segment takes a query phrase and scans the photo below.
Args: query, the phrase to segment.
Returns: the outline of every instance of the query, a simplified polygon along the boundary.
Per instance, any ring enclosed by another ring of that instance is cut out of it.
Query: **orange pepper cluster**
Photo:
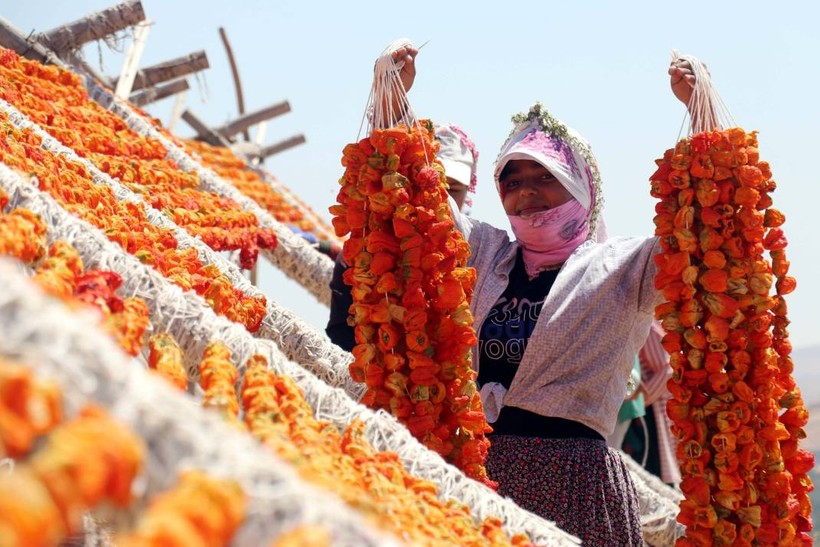
[[[22,365],[10,363],[0,358],[0,457],[20,458],[29,453],[38,437],[46,433],[63,420],[61,392],[54,384],[34,378],[28,368]]]
[[[35,268],[33,280],[49,293],[66,301],[80,302],[98,309],[102,326],[129,355],[136,355],[141,347],[143,335],[149,324],[148,308],[143,299],[135,297],[122,299],[115,292],[122,282],[118,274],[109,271],[95,270],[84,271],[82,260],[76,250],[65,241],[56,241],[44,256],[47,227],[37,215],[23,207],[6,214],[0,213],[0,255],[12,256]],[[4,191],[0,190],[0,211],[7,203],[8,199]]]
[[[776,187],[768,163],[760,160],[756,133],[736,128],[701,133],[682,140],[657,161],[658,169],[651,177],[651,194],[659,199],[654,220],[663,251],[655,257],[659,271],[654,282],[666,299],[654,311],[667,332],[663,340],[674,373],[667,385],[673,397],[666,407],[679,442],[677,454],[683,477],[681,488],[685,495],[678,518],[686,527],[686,535],[677,545],[810,545],[812,482],[807,474],[814,464],[814,456],[798,446],[809,416],[794,380],[785,296],[796,287],[785,254],[784,215],[772,207],[771,193]]]
[[[368,386],[362,402],[370,407],[389,410],[423,443],[463,470],[469,476],[493,487],[484,467],[489,442],[484,434],[491,431],[484,416],[471,365],[471,348],[476,342],[469,305],[475,281],[475,270],[465,267],[470,248],[455,227],[448,204],[444,169],[434,160],[437,147],[430,122],[422,122],[421,127],[375,130],[370,137],[344,147],[342,162],[345,170],[336,204],[330,208],[337,236],[350,236],[343,246],[343,257],[350,266],[344,275],[344,281],[353,288],[349,322],[355,329],[354,361],[350,366],[351,378]]]
[[[407,472],[395,452],[377,452],[364,436],[364,422],[354,421],[342,435],[331,423],[317,420],[299,387],[288,377],[275,375],[262,355],[253,355],[247,362],[240,395],[246,424],[254,436],[296,467],[306,480],[334,492],[382,528],[391,531],[414,544],[425,545],[530,545],[525,535],[507,536],[499,519],[488,518],[478,525],[473,521],[468,507],[454,500],[442,501],[437,497],[437,487],[429,481],[415,477]]]
[[[196,174],[183,172],[174,162],[165,158],[167,151],[158,140],[141,136],[129,128],[122,119],[90,100],[78,77],[56,66],[47,66],[22,58],[6,49],[0,52],[0,97],[17,108],[61,142],[92,162],[101,170],[143,196],[146,201],[217,251],[239,250],[241,267],[250,268],[257,262],[259,249],[274,249],[277,242],[274,231],[260,228],[254,214],[244,211],[234,201],[200,189]]]
[[[131,486],[142,465],[144,449],[140,440],[97,407],[87,407],[73,420],[62,423],[61,394],[54,386],[33,379],[27,367],[0,360],[0,417],[4,418],[3,426],[13,424],[12,438],[0,427],[0,454],[8,454],[20,460],[12,473],[0,473],[0,544],[12,546],[35,546],[58,545],[61,540],[81,530],[83,512],[106,501],[122,508],[131,502]],[[21,444],[20,440],[26,432],[31,438],[47,433],[44,446],[31,454],[32,440]],[[15,418],[16,423],[5,421],[9,417]]]
[[[12,256],[27,264],[31,264],[41,259],[45,253],[45,247],[47,227],[40,217],[28,209],[18,208],[6,214],[2,213],[8,203],[8,194],[0,187],[0,255]]]
[[[278,537],[271,543],[270,547],[331,547],[332,544],[330,532],[326,527],[318,524],[312,525],[298,525],[289,530]]]
[[[13,126],[4,115],[0,115],[0,160],[8,166],[38,177],[40,189],[48,193],[68,211],[102,230],[106,236],[143,262],[150,265],[185,290],[193,290],[203,296],[216,313],[243,324],[251,332],[257,331],[266,312],[266,302],[263,296],[249,297],[237,289],[212,265],[203,265],[195,248],[180,249],[174,235],[170,230],[150,224],[144,209],[134,203],[119,201],[109,187],[93,183],[92,177],[84,165],[42,149],[40,137],[27,130],[21,130]],[[30,242],[22,238],[18,240],[10,239],[8,244],[36,254],[37,249],[28,249]],[[24,219],[14,220],[20,225]],[[19,216],[25,213],[14,213]]]
[[[147,361],[150,369],[155,371],[178,389],[183,391],[187,389],[188,383],[187,375],[183,363],[183,354],[181,348],[169,333],[159,333],[150,337],[148,346],[149,352]]]
[[[207,408],[214,408],[221,412],[226,419],[232,422],[238,422],[239,404],[234,387],[239,377],[238,372],[230,358],[230,351],[225,344],[219,341],[213,341],[205,348],[202,359],[199,365],[200,385],[203,390],[203,406]]]
[[[123,547],[154,547],[160,545],[166,547],[211,546],[216,547],[229,545],[234,534],[244,520],[247,501],[242,489],[235,481],[215,479],[200,471],[192,470],[183,473],[175,487],[158,495],[140,516],[133,532],[117,538],[116,545]]]

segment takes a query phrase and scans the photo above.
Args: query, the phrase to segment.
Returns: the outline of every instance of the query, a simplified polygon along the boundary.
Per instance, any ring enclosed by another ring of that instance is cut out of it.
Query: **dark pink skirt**
[[[607,447],[604,441],[584,438],[552,439],[506,435],[492,435],[487,464],[488,476],[499,483],[498,493],[510,498],[523,508],[557,524],[561,529],[580,538],[585,546],[643,546],[638,499],[629,473],[618,452]]]

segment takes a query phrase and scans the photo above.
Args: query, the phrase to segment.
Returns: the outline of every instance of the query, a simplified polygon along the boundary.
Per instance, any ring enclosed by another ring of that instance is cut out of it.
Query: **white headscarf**
[[[607,236],[602,212],[603,206],[600,177],[595,159],[587,142],[582,136],[550,115],[539,103],[535,103],[528,112],[514,116],[515,127],[502,147],[496,162],[494,175],[496,186],[500,194],[499,179],[502,171],[509,161],[525,159],[535,161],[549,170],[588,213],[589,229],[588,239],[600,242],[605,240]]]

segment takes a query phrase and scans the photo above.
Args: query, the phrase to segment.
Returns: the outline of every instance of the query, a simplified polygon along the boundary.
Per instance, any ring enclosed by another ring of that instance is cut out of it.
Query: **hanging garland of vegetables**
[[[470,247],[455,228],[447,200],[445,172],[434,159],[438,144],[434,141],[432,124],[428,120],[410,127],[400,125],[390,129],[374,129],[370,137],[344,147],[342,162],[345,170],[336,204],[330,208],[337,236],[348,236],[342,254],[349,267],[343,276],[352,293],[349,323],[355,328],[354,362],[350,366],[351,378],[368,386],[361,401],[371,407],[391,411],[422,443],[462,469],[467,475],[491,485],[483,465],[489,444],[485,434],[489,431],[474,382],[470,350],[476,341],[469,304],[475,281],[475,270],[465,267]]]
[[[666,151],[651,179],[651,194],[659,200],[654,221],[663,251],[655,257],[659,272],[654,282],[666,299],[655,311],[667,333],[663,340],[674,374],[667,385],[673,397],[667,408],[678,443],[677,453],[682,473],[681,489],[685,495],[678,518],[686,527],[686,535],[677,545],[775,545],[811,544],[811,504],[808,493],[814,488],[807,474],[814,464],[814,455],[799,447],[809,415],[794,380],[785,296],[793,291],[797,282],[788,274],[787,241],[782,228],[786,216],[772,206],[771,194],[776,188],[768,163],[759,159],[757,133],[733,128],[701,132],[680,141],[675,148]]]

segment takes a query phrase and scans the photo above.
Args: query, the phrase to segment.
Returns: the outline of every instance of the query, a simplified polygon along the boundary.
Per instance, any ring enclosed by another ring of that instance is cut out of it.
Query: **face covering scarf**
[[[521,248],[528,277],[533,278],[541,272],[564,263],[579,245],[586,240],[589,232],[588,213],[577,200],[573,199],[557,207],[526,216],[508,216],[514,234]]]

